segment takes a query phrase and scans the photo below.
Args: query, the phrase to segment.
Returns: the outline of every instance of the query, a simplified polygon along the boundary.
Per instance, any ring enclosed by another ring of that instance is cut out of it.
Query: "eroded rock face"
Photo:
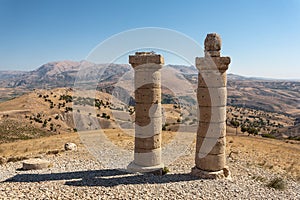
[[[77,145],[73,143],[67,143],[64,145],[64,149],[67,151],[76,151],[77,149]]]
[[[51,162],[48,161],[43,159],[37,158],[32,158],[34,159],[30,159],[23,161],[23,165],[22,169],[25,170],[36,170],[48,168],[52,166]]]

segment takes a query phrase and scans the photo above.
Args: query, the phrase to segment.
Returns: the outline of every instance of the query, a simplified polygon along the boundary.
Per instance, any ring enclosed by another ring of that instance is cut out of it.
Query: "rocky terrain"
[[[132,174],[128,173],[122,169],[111,168],[103,164],[108,159],[107,155],[102,155],[100,160],[96,159],[87,152],[86,148],[79,143],[78,135],[74,134],[73,137],[64,138],[60,137],[61,146],[57,145],[59,151],[53,151],[46,153],[31,153],[32,158],[37,156],[52,162],[51,168],[40,170],[22,170],[22,161],[13,161],[0,165],[0,199],[72,199],[76,198],[89,199],[200,199],[300,199],[299,168],[299,156],[295,156],[300,150],[298,145],[270,139],[251,138],[238,136],[228,136],[227,162],[232,175],[232,180],[212,180],[198,179],[189,175],[191,169],[194,165],[194,156],[195,142],[191,145],[183,155],[167,166],[170,172],[163,176]],[[75,142],[80,145],[77,151],[62,151],[63,145],[67,140]],[[284,154],[277,153],[284,150]],[[122,141],[125,145],[128,140]]]

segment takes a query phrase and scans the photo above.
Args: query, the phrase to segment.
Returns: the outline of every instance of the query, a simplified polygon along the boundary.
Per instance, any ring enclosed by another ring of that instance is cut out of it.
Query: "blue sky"
[[[279,78],[300,78],[299,56],[300,48],[300,0],[254,0],[244,1],[240,0],[188,1],[175,1],[167,0],[163,1],[153,0],[149,1],[123,0],[100,1],[44,0],[0,0],[0,70],[32,70],[47,62],[62,60],[70,60],[79,61],[85,59],[91,50],[101,42],[113,35],[129,29],[148,27],[159,27],[171,29],[181,32],[194,39],[202,45],[207,33],[216,32],[220,34],[223,40],[222,54],[230,56],[232,60],[229,72],[249,76],[255,76]]]

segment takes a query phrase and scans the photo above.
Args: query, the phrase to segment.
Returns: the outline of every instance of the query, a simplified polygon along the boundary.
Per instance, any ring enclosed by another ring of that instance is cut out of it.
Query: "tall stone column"
[[[135,107],[135,138],[134,157],[134,161],[129,164],[128,170],[135,172],[149,172],[162,173],[163,165],[161,162],[161,135],[162,123],[161,100],[161,73],[160,71],[164,62],[163,57],[152,52],[137,52],[133,55],[129,56],[129,62],[134,69],[135,95],[136,106]]]
[[[226,165],[226,158],[225,154],[226,142],[226,112],[227,92],[226,83],[227,85],[226,71],[230,62],[230,57],[220,57],[221,43],[221,39],[219,35],[215,33],[207,34],[205,41],[205,57],[196,57],[196,66],[199,71],[198,78],[198,83],[197,96],[199,109],[197,137],[195,161],[196,166],[192,170],[192,175],[198,176],[202,178],[223,178],[230,177],[230,173]]]

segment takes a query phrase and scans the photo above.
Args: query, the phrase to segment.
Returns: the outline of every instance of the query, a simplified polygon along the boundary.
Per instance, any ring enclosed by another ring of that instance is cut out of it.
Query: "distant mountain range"
[[[132,69],[128,64],[110,64],[109,66],[105,64],[96,64],[86,61],[75,62],[73,61],[59,61],[57,62],[51,62],[43,65],[36,70],[32,71],[0,71],[0,102],[13,97],[18,96],[18,93],[25,93],[30,90],[35,89],[49,89],[61,87],[73,87],[76,79],[84,80],[88,82],[92,82],[98,84],[100,88],[112,88],[124,74]],[[246,77],[233,74],[228,74],[228,104],[235,106],[252,108],[274,112],[284,113],[295,116],[300,116],[300,106],[299,102],[300,96],[300,81],[268,79],[260,78]],[[195,89],[197,86],[197,78],[198,70],[193,66],[173,65],[169,65],[193,84]],[[110,89],[105,90],[109,93]]]
[[[36,70],[27,72],[21,71],[20,72],[14,71],[0,71],[0,87],[5,88],[12,88],[21,87],[25,89],[44,88],[71,87],[72,87],[76,79],[80,70],[84,72],[85,80],[99,80],[99,74],[106,65],[98,65],[85,61],[78,62],[68,61],[61,61],[59,62],[51,62],[43,65]],[[112,78],[130,70],[129,65],[119,65],[111,64],[104,72],[102,75],[103,78]]]

